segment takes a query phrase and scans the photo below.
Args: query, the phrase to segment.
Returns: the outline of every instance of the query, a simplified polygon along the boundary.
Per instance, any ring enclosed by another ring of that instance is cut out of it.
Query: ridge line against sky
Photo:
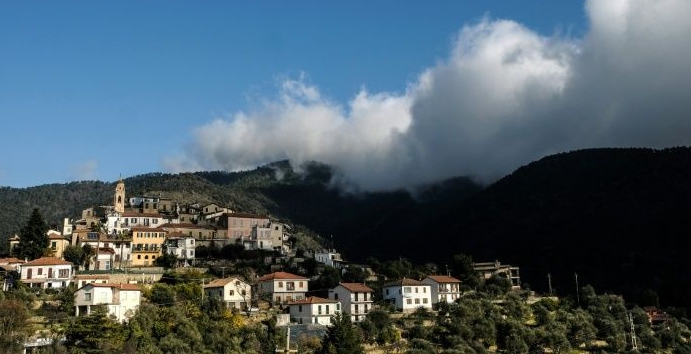
[[[690,55],[686,41],[691,29],[683,14],[691,13],[691,5],[681,0],[627,0],[593,1],[583,2],[489,1],[416,3],[412,2],[336,2],[325,8],[312,3],[243,3],[207,2],[203,7],[184,2],[91,3],[87,2],[27,4],[0,4],[0,115],[6,123],[5,140],[14,152],[0,158],[0,185],[24,186],[84,179],[111,179],[164,169],[170,172],[209,169],[238,170],[286,158],[296,163],[313,159],[336,166],[347,180],[369,190],[389,189],[466,174],[487,182],[544,155],[577,148],[608,146],[658,146],[689,145],[691,126],[689,121]]]

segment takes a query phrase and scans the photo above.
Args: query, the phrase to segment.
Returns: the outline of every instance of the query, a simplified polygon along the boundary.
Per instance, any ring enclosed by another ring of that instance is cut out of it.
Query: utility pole
[[[636,338],[635,329],[632,313],[630,312],[628,313],[628,317],[630,324],[631,338],[632,350],[634,351],[638,351],[637,336]]]
[[[578,277],[577,273],[574,273],[576,289],[577,301],[578,306],[580,307],[579,287],[578,282]]]
[[[276,348],[275,352],[280,353],[295,353],[299,352],[295,349],[291,350],[290,347],[290,328],[291,327],[287,326],[286,338],[285,343],[285,349],[281,350],[281,349]]]
[[[551,274],[549,273],[547,274],[548,282],[549,295],[552,296],[553,293],[552,284]]]

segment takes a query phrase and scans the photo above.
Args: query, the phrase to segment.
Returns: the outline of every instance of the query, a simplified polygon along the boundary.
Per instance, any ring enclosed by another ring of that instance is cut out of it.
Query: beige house
[[[131,284],[91,283],[83,286],[76,291],[74,295],[75,303],[75,316],[90,315],[92,306],[99,305],[106,306],[109,315],[114,317],[119,322],[126,322],[129,318],[133,316],[140,304],[141,296],[141,291],[137,285]]]
[[[283,303],[303,299],[305,298],[305,294],[308,290],[308,278],[285,272],[276,272],[262,276],[258,281],[259,283],[259,293],[262,294],[268,295],[272,302],[279,303]]]
[[[340,301],[342,304],[342,311],[351,316],[351,322],[359,322],[365,319],[366,315],[370,312],[373,306],[373,301],[372,297],[373,289],[361,283],[339,283],[339,285],[334,288],[329,290],[329,299]]]
[[[251,285],[245,282],[236,277],[217,279],[208,284],[204,285],[204,291],[207,296],[212,297],[216,296],[222,299],[226,304],[228,308],[235,308],[243,310],[246,310],[250,304],[251,298]]]

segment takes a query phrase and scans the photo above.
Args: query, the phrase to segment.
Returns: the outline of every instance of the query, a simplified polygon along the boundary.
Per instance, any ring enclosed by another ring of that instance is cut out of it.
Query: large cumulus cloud
[[[352,182],[371,190],[410,186],[456,175],[470,175],[489,182],[521,165],[550,153],[579,148],[610,146],[640,146],[659,147],[691,144],[691,47],[686,43],[691,32],[691,23],[684,18],[691,13],[691,2],[684,0],[593,0],[585,4],[591,27],[584,38],[545,37],[513,21],[484,19],[461,29],[447,59],[424,71],[401,93],[371,93],[364,89],[345,105],[322,97],[318,88],[303,78],[284,80],[277,98],[264,101],[255,108],[220,118],[197,129],[185,155],[169,158],[166,163],[171,170],[223,169],[238,170],[285,158],[297,163],[314,160],[334,165]]]

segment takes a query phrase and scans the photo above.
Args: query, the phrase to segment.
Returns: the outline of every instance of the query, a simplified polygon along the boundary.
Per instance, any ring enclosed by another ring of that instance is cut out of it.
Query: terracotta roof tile
[[[460,280],[453,277],[441,275],[430,275],[427,277],[438,283],[458,283],[462,282]]]
[[[352,292],[373,292],[373,289],[361,283],[340,283],[338,284],[342,286],[346,289]]]
[[[293,279],[304,280],[308,279],[308,278],[300,276],[285,272],[274,272],[276,273],[272,273],[262,276],[259,280],[260,282],[272,280],[289,280]]]
[[[403,278],[401,280],[389,283],[385,285],[385,287],[400,286],[430,286],[422,283],[422,282],[409,278]]]
[[[308,297],[308,298],[287,303],[289,304],[287,305],[292,305],[313,304],[326,304],[337,303],[340,301],[336,300],[326,299],[318,297],[312,296]]]
[[[211,282],[208,284],[204,285],[204,288],[209,288],[222,287],[228,284],[229,283],[236,281],[241,281],[239,282],[246,284],[244,285],[248,285],[247,283],[237,278],[233,277],[234,278],[228,278],[216,279]]]
[[[63,260],[55,257],[42,257],[23,264],[23,266],[33,266],[54,265],[72,265],[72,263]]]

